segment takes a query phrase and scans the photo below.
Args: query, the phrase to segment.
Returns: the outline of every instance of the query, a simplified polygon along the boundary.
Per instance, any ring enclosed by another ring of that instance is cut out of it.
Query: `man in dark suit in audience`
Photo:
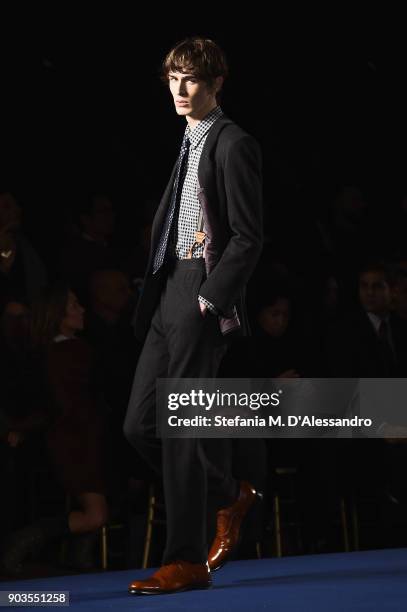
[[[344,316],[326,343],[330,368],[330,375],[337,377],[362,378],[396,378],[405,377],[407,373],[407,325],[392,309],[393,288],[395,278],[391,269],[383,262],[372,262],[363,267],[359,273],[357,308]],[[382,499],[394,498],[393,494],[389,496],[389,491],[404,490],[405,446],[399,448],[380,440],[357,439],[342,443],[337,452],[347,486],[354,487],[360,490],[361,486],[378,492]],[[387,404],[382,405],[382,415],[378,414],[377,407],[371,414],[367,413],[363,417],[372,417],[376,423],[376,432],[385,438],[392,438],[393,424],[387,422],[386,413]]]
[[[383,263],[373,263],[367,265],[360,271],[358,289],[358,305],[354,312],[346,314],[333,333],[329,346],[332,374],[336,376],[349,377],[363,377],[367,378],[405,376],[407,371],[407,326],[392,310],[392,295],[393,277],[391,271]]]

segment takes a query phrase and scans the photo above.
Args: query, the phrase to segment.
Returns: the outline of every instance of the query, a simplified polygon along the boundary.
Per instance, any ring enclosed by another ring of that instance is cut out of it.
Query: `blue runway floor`
[[[407,549],[387,550],[291,557],[231,562],[213,576],[214,584],[212,589],[157,596],[132,596],[127,594],[127,585],[133,578],[151,575],[152,570],[131,570],[34,580],[0,583],[0,591],[11,590],[63,590],[70,591],[70,607],[65,609],[96,611],[108,609],[117,611],[126,610],[155,611],[162,610],[215,612],[269,610],[276,612],[312,612],[391,611],[407,612]]]

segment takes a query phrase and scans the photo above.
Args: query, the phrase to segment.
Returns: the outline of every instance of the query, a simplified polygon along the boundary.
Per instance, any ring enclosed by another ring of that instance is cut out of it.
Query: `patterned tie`
[[[186,174],[188,165],[188,159],[190,143],[188,136],[185,136],[181,146],[172,193],[170,205],[168,209],[167,214],[158,246],[155,254],[153,266],[153,275],[157,272],[163,264],[168,248],[169,240],[174,218],[177,219],[177,215],[182,193],[182,189]]]

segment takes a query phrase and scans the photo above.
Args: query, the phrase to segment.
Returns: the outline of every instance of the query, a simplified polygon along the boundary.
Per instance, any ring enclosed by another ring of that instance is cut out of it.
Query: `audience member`
[[[136,474],[138,457],[133,448],[123,436],[123,424],[134,375],[139,349],[134,336],[131,321],[134,305],[134,301],[128,277],[119,270],[110,269],[96,272],[92,276],[90,286],[90,305],[86,314],[85,337],[94,348],[97,359],[101,389],[109,409],[109,471],[115,490],[126,488],[126,482],[130,474]],[[145,470],[141,469],[137,475],[139,478]]]
[[[0,191],[0,301],[3,305],[11,300],[28,304],[38,297],[47,282],[46,271],[37,253],[24,234],[21,227],[22,211],[13,194],[8,191]]]
[[[340,377],[381,377],[404,376],[407,370],[407,328],[405,324],[392,310],[392,294],[395,280],[394,276],[387,266],[379,262],[366,265],[361,270],[359,275],[358,296],[357,305],[353,311],[344,313],[336,329],[332,333],[326,345],[329,351],[328,358],[331,365],[331,374]]]
[[[100,400],[98,388],[93,377],[93,355],[89,346],[76,334],[83,329],[83,310],[75,296],[68,288],[62,286],[50,289],[33,306],[31,326],[32,347],[39,363],[43,366],[44,383],[47,391],[43,397],[48,399],[44,408],[48,420],[45,431],[46,443],[52,467],[68,495],[78,504],[78,508],[59,516],[45,517],[13,533],[2,558],[2,566],[8,574],[19,575],[22,571],[24,561],[29,553],[37,550],[51,539],[74,534],[94,533],[106,522],[108,514],[104,461],[105,444],[104,407]]]
[[[88,289],[90,278],[95,271],[115,266],[115,254],[110,242],[115,226],[115,213],[112,201],[108,196],[102,193],[92,193],[74,203],[75,213],[74,234],[68,238],[67,243],[63,246],[60,254],[61,268],[60,277],[67,280],[83,304],[88,302]]]

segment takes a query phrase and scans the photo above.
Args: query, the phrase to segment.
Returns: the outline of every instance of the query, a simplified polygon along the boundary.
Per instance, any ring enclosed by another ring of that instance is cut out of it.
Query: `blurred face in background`
[[[0,230],[4,230],[15,231],[19,229],[21,224],[21,219],[22,213],[21,208],[12,194],[8,192],[4,193],[0,193]]]
[[[271,305],[265,306],[260,312],[258,318],[259,323],[263,330],[269,335],[275,338],[280,338],[287,330],[290,318],[290,302],[288,298],[280,297]]]
[[[398,316],[404,320],[407,320],[407,277],[403,277],[398,281],[394,290],[393,303],[394,309]]]
[[[336,199],[334,203],[334,207],[337,214],[344,217],[349,221],[355,223],[359,223],[363,218],[368,208],[368,204],[359,188],[350,186],[344,188],[340,195]]]
[[[76,296],[73,292],[69,291],[65,314],[60,327],[60,333],[68,337],[74,336],[77,331],[81,331],[84,326],[84,308],[79,303]]]
[[[107,196],[96,196],[93,200],[93,206],[91,212],[82,214],[81,217],[81,222],[85,233],[97,240],[104,240],[113,234],[115,225],[115,214],[112,202]]]
[[[24,348],[28,341],[29,323],[29,311],[26,305],[19,302],[10,301],[5,306],[1,320],[1,330],[5,339],[9,346],[11,348],[17,351]]]
[[[359,298],[362,308],[367,312],[373,313],[378,316],[386,316],[390,311],[392,296],[391,290],[384,273],[379,270],[372,270],[364,273],[360,276],[359,283]]]
[[[93,308],[99,313],[112,318],[117,318],[130,307],[132,295],[128,277],[122,272],[118,270],[105,270],[96,272],[92,280],[91,288]]]

